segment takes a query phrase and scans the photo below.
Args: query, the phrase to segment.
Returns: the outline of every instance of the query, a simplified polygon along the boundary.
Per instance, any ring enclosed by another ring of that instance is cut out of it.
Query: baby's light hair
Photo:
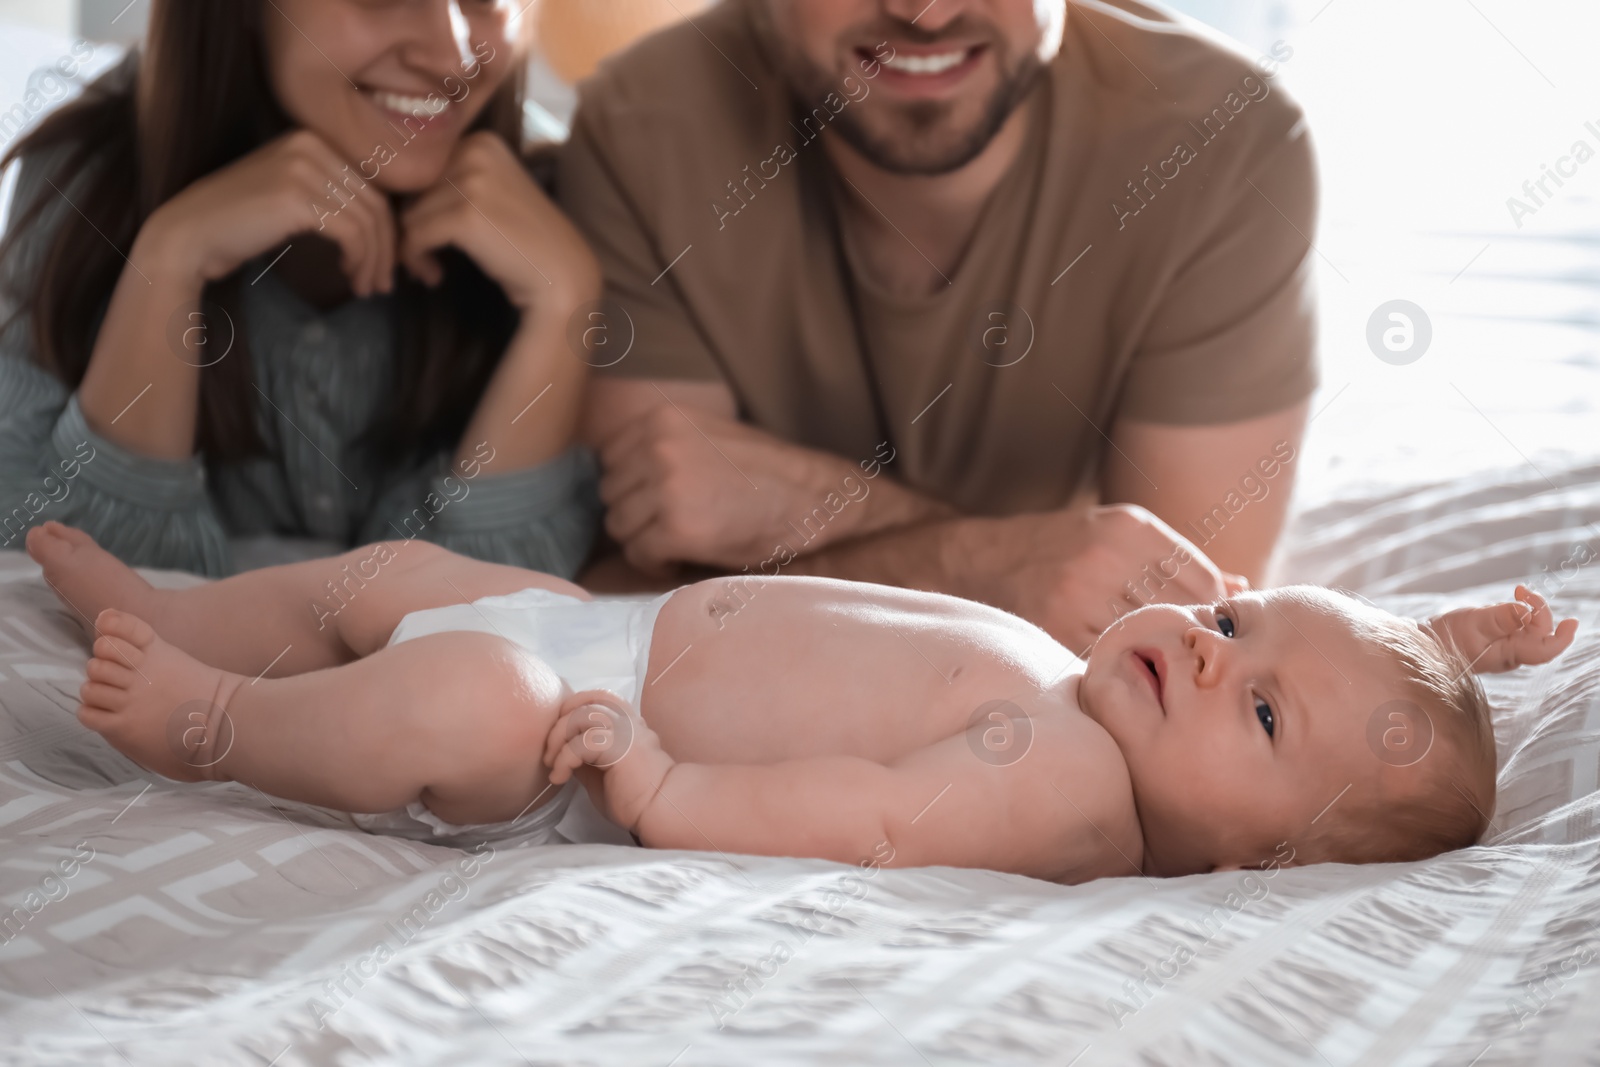
[[[1298,854],[1302,862],[1398,862],[1419,860],[1476,844],[1488,827],[1495,802],[1497,758],[1489,701],[1467,658],[1449,639],[1418,623],[1336,593],[1357,637],[1397,673],[1402,695],[1420,707],[1432,725],[1431,746],[1414,766],[1425,782],[1397,792],[1382,788],[1383,780],[1396,781],[1395,772],[1373,777],[1378,786],[1352,789],[1324,826],[1316,827]]]

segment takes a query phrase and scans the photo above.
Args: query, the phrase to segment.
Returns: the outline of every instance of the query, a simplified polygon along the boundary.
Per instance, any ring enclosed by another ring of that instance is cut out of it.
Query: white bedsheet
[[[0,951],[0,1063],[269,1063],[547,1063],[630,1064],[1322,1062],[1419,1064],[1592,1063],[1600,1044],[1600,938],[1600,569],[1589,564],[1549,591],[1584,623],[1575,647],[1555,665],[1491,679],[1504,771],[1494,833],[1484,846],[1419,864],[1287,870],[1268,880],[1236,873],[1162,881],[1128,878],[1069,888],[966,869],[860,870],[831,863],[587,846],[497,851],[463,874],[460,851],[353,832],[336,816],[232,785],[182,786],[150,779],[72,720],[84,647],[26,558],[0,554],[0,900],[41,904]],[[1434,487],[1405,499],[1327,502],[1296,521],[1290,577],[1347,583],[1385,606],[1419,613],[1504,592],[1600,519],[1598,471],[1577,465],[1534,480],[1505,475]],[[63,882],[46,880],[76,849],[94,854]]]
[[[24,557],[0,555],[0,1063],[272,1064],[1003,1064],[1600,1064],[1600,567],[1560,568],[1580,542],[1600,553],[1599,385],[1600,199],[1577,183],[1524,229],[1511,230],[1501,203],[1596,116],[1551,103],[1545,69],[1574,107],[1590,98],[1574,79],[1594,66],[1572,27],[1586,0],[1563,0],[1556,18],[1502,3],[1357,5],[1304,1],[1283,78],[1310,108],[1327,170],[1325,224],[1320,235],[1325,383],[1301,466],[1303,501],[1280,578],[1343,584],[1392,609],[1423,614],[1537,580],[1583,625],[1576,646],[1554,666],[1490,679],[1502,759],[1500,804],[1486,845],[1417,865],[1295,869],[1258,883],[1233,874],[1156,882],[1123,878],[1069,889],[1003,875],[947,869],[862,872],[830,863],[584,846],[498,852],[463,876],[457,851],[355,832],[336,816],[233,786],[186,787],[151,780],[72,720],[84,645]],[[1436,319],[1434,355],[1408,368],[1378,364],[1361,340],[1372,308],[1399,295],[1422,303]],[[29,69],[61,53],[63,41],[31,42],[7,29],[4,105],[18,100]],[[1383,77],[1361,75],[1349,57],[1376,57]],[[53,873],[93,850],[66,881]],[[1564,31],[1540,41],[1538,18]]]

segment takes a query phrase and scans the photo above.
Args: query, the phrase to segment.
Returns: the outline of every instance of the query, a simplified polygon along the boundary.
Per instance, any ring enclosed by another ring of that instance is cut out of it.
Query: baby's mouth
[[[1151,686],[1157,703],[1165,717],[1166,711],[1163,696],[1162,666],[1160,653],[1153,650],[1136,650],[1132,653],[1142,666],[1142,672]]]

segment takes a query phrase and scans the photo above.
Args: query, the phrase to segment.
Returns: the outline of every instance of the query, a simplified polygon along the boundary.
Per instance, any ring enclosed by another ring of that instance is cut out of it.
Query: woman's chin
[[[381,170],[371,183],[388,195],[401,196],[419,193],[438,184],[446,171],[447,159],[437,161],[425,160],[406,161],[407,165],[402,166],[402,160],[397,159]]]

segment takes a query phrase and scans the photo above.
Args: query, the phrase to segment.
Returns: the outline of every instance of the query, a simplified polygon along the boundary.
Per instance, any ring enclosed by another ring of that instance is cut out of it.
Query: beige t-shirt
[[[872,89],[861,72],[807,112],[792,100],[751,31],[744,0],[728,0],[705,16],[646,39],[584,83],[570,141],[562,150],[559,200],[596,247],[614,311],[631,323],[631,349],[607,373],[643,378],[721,380],[731,387],[746,421],[792,441],[863,461],[889,441],[899,478],[970,513],[1002,514],[1060,506],[1091,472],[1117,418],[1191,425],[1231,422],[1279,411],[1309,396],[1316,384],[1312,264],[1318,180],[1302,110],[1253,62],[1136,1],[1070,3],[1063,48],[1038,87],[1027,144],[992,195],[950,284],[925,297],[894,296],[859,275],[837,229],[838,185],[815,131]]]

